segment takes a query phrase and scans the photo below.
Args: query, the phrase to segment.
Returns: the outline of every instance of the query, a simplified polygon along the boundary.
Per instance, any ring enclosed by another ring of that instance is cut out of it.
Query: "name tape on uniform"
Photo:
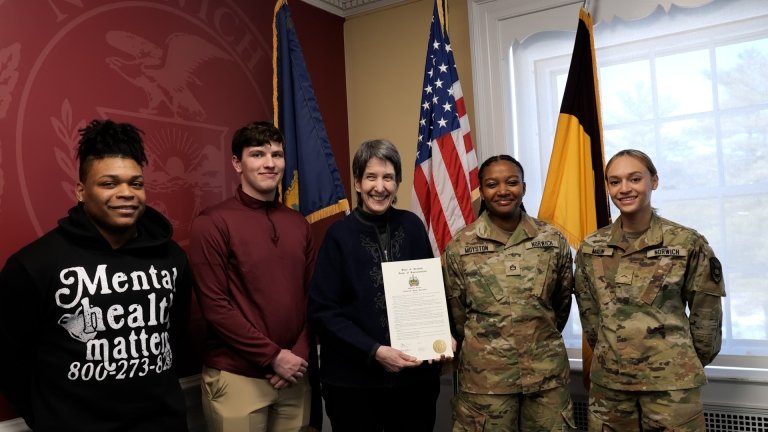
[[[585,246],[582,250],[586,254],[602,256],[612,256],[615,250],[611,248],[603,247]]]
[[[525,243],[526,249],[537,248],[542,248],[555,247],[556,243],[552,240],[535,240],[537,241],[532,241]]]
[[[662,247],[664,248],[659,248],[648,251],[646,256],[650,258],[654,257],[669,256],[683,257],[688,256],[688,250],[686,249],[670,247]]]
[[[465,255],[477,253],[491,252],[492,251],[489,246],[490,245],[484,244],[479,244],[477,245],[468,245],[464,246],[464,250],[462,251],[461,255]]]

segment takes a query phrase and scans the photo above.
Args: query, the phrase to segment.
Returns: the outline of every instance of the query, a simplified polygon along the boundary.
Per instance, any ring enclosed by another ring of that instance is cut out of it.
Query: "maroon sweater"
[[[273,373],[270,363],[282,349],[288,349],[307,361],[309,357],[309,340],[306,313],[308,285],[314,265],[315,253],[310,226],[301,214],[278,203],[260,201],[247,195],[239,187],[234,197],[206,209],[192,222],[189,257],[196,282],[196,294],[203,315],[208,325],[205,344],[204,364],[209,367],[223,370],[243,376],[262,378]]]

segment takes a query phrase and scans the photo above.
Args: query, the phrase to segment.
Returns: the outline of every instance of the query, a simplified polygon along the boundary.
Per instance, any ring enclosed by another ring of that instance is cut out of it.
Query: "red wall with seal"
[[[232,195],[238,181],[231,166],[230,141],[235,130],[251,120],[272,120],[272,23],[274,2],[266,0],[152,0],[140,1],[90,0],[0,0],[0,239],[0,264],[14,252],[52,228],[75,202],[77,130],[96,117],[132,123],[143,130],[150,162],[145,171],[148,204],[163,212],[173,222],[176,240],[185,247],[191,221],[201,209]],[[296,0],[289,3],[304,55],[341,175],[349,196],[349,154],[344,54],[343,19]],[[201,340],[202,320],[194,302],[189,339],[179,365],[183,376],[199,373],[201,352],[194,342]],[[0,421],[16,417],[13,410],[0,394]],[[318,222],[315,228],[318,244],[330,220]],[[25,355],[3,351],[3,355]]]

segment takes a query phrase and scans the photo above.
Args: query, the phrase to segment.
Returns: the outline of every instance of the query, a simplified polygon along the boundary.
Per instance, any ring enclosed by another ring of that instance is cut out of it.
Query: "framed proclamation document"
[[[440,258],[391,262],[382,262],[382,268],[388,319],[392,347],[400,350],[421,360],[438,359],[442,356],[453,357],[449,319],[441,267]]]

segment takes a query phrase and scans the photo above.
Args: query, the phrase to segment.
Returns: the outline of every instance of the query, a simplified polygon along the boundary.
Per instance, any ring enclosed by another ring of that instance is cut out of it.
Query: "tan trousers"
[[[202,374],[202,407],[207,426],[209,432],[296,432],[308,426],[310,415],[310,387],[306,377],[298,382],[280,390],[275,390],[267,379],[250,378],[215,369],[204,367]]]

